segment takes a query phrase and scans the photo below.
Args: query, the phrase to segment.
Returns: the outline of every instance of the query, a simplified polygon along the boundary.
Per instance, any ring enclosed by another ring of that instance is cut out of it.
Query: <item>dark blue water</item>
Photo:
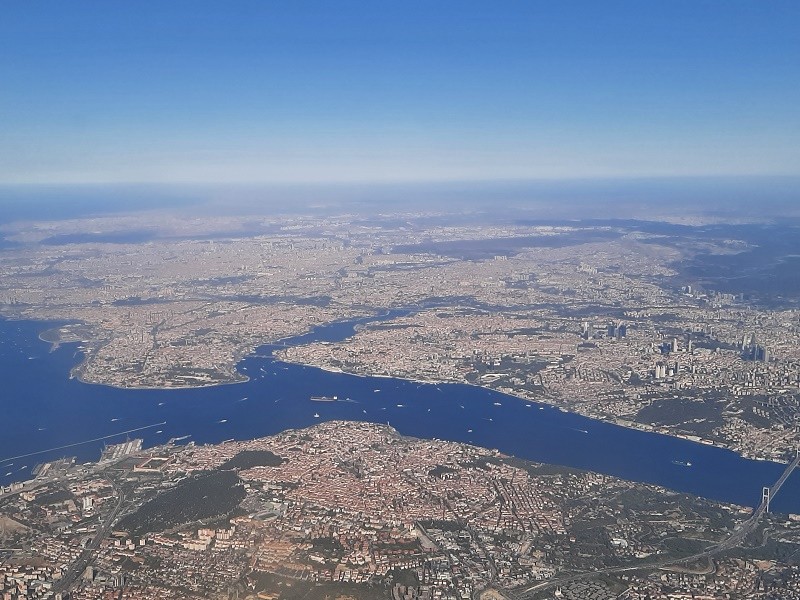
[[[186,434],[199,443],[258,437],[337,418],[389,423],[405,435],[468,442],[534,460],[592,470],[638,481],[648,482],[720,500],[752,505],[759,502],[761,486],[774,483],[784,465],[743,459],[732,452],[679,439],[617,427],[544,406],[534,405],[491,391],[464,385],[424,385],[396,379],[355,377],[274,361],[267,346],[240,364],[240,369],[252,379],[247,383],[192,390],[124,390],[85,384],[68,378],[69,369],[81,358],[74,345],[66,345],[50,354],[48,344],[38,339],[42,323],[0,321],[0,483],[25,478],[36,463],[67,455],[95,461],[104,443],[123,441],[126,435],[20,458],[14,457],[164,422],[167,424],[128,434],[152,446]],[[775,510],[800,513],[800,476],[793,475],[773,503]],[[352,324],[338,324],[324,327],[295,341],[342,339],[352,333]],[[323,403],[309,401],[311,395],[335,395],[352,400]],[[692,462],[692,467],[676,465],[673,461]]]

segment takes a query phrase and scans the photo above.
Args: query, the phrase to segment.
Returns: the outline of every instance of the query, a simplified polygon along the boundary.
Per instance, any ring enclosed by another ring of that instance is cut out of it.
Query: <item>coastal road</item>
[[[652,570],[670,566],[692,562],[713,556],[736,547],[757,527],[759,519],[767,509],[766,502],[762,501],[747,520],[741,523],[730,536],[718,544],[713,545],[702,552],[681,559],[667,558],[651,563],[610,568],[560,577],[555,578],[533,585],[521,590],[507,590],[508,595],[513,598],[521,600],[525,599],[528,595],[554,587],[582,581],[590,580],[600,575],[646,570]],[[800,452],[788,465],[781,476],[770,489],[770,499],[774,498],[788,478],[800,462]]]

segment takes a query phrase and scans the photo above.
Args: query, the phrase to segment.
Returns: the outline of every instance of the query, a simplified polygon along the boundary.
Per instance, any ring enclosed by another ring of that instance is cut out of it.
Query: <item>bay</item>
[[[76,344],[65,344],[54,351],[37,336],[52,323],[0,321],[0,485],[28,478],[34,464],[64,456],[77,456],[81,461],[97,460],[104,444],[141,436],[149,447],[183,436],[198,443],[215,443],[230,439],[249,439],[334,419],[388,423],[404,435],[472,443],[531,460],[585,469],[724,501],[753,506],[760,501],[760,488],[777,480],[785,466],[772,462],[747,460],[730,451],[668,436],[624,428],[472,386],[457,384],[425,384],[399,379],[355,376],[277,361],[271,355],[274,346],[265,346],[239,363],[239,369],[251,379],[245,383],[196,389],[172,390],[132,390],[85,384],[69,377],[70,369],[82,358]],[[354,322],[327,325],[286,342],[293,345],[314,340],[337,341],[352,335]],[[773,510],[800,513],[800,476],[795,472],[772,503]],[[335,402],[311,402],[311,396],[338,396]]]

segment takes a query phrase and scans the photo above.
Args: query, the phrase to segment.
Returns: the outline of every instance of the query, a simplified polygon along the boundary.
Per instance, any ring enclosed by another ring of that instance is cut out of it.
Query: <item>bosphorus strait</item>
[[[39,462],[73,455],[82,460],[96,460],[104,443],[116,443],[131,437],[143,437],[146,447],[163,444],[173,437],[201,443],[216,443],[230,439],[249,439],[330,420],[350,420],[389,424],[405,435],[471,443],[527,459],[595,471],[746,506],[758,504],[760,487],[775,482],[784,466],[774,462],[747,460],[728,450],[672,437],[613,425],[474,386],[459,384],[428,384],[392,378],[361,377],[276,361],[267,345],[240,363],[239,370],[250,378],[247,382],[207,388],[170,390],[129,390],[82,383],[67,376],[80,357],[76,344],[65,344],[53,352],[37,335],[52,324],[4,320],[0,322],[0,369],[6,399],[3,435],[0,440],[0,483],[29,478],[30,469]],[[800,512],[800,475],[792,475],[772,506],[781,512]],[[339,323],[321,327],[293,341],[338,341],[352,333],[352,323]],[[311,396],[337,396],[336,402],[313,402]],[[42,453],[47,449],[85,441],[94,441]]]

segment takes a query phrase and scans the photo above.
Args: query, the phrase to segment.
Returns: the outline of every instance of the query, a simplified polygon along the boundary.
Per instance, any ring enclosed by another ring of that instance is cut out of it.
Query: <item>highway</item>
[[[81,553],[77,560],[73,562],[64,574],[60,580],[56,581],[52,589],[53,593],[68,591],[93,561],[95,557],[94,554],[99,547],[103,539],[107,536],[123,507],[125,496],[121,491],[117,490],[119,496],[115,506],[95,535]]]
[[[669,566],[687,563],[711,557],[740,545],[745,538],[757,527],[759,519],[767,509],[766,502],[762,501],[749,518],[736,527],[729,537],[717,544],[711,546],[702,552],[679,559],[671,558],[665,558],[655,562],[620,567],[616,567],[553,578],[533,585],[521,590],[506,590],[509,596],[516,599],[524,599],[530,594],[554,587],[576,582],[589,580],[604,574],[615,574],[634,571],[658,569]],[[770,489],[770,499],[774,498],[794,470],[800,463],[800,452],[788,465],[781,476]]]

